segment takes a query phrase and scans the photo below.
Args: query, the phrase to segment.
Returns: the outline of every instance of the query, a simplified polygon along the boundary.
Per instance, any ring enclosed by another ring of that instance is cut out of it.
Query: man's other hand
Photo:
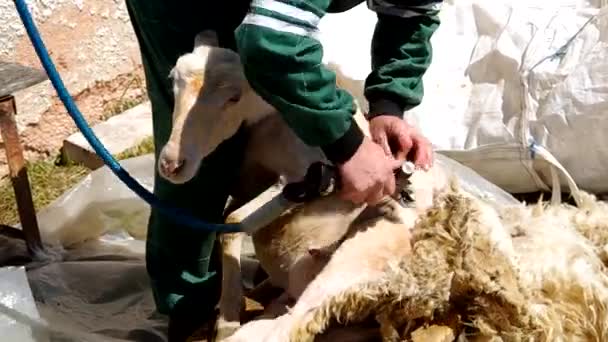
[[[412,162],[419,168],[427,170],[433,165],[433,152],[431,143],[416,129],[408,124],[404,119],[391,115],[380,115],[370,119],[370,132],[373,140],[382,147],[387,155],[391,156],[401,163],[401,164],[407,160]]]
[[[342,188],[340,193],[342,198],[358,204],[365,202],[371,205],[379,203],[386,195],[390,195],[394,193],[396,188],[394,170],[401,167],[401,162],[392,158],[384,152],[382,147],[367,137],[365,137],[363,142],[353,156],[346,162],[338,166],[341,178]]]

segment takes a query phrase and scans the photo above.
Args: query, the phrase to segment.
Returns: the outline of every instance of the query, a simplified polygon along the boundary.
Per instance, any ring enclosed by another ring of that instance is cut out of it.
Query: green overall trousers
[[[220,46],[235,49],[234,30],[247,12],[248,0],[226,0],[213,2],[198,0],[126,0],[127,7],[140,50],[146,81],[147,93],[152,105],[153,130],[156,160],[161,149],[168,140],[172,125],[173,96],[169,72],[180,55],[192,51],[195,35],[203,30],[214,29],[218,35]],[[184,336],[176,337],[180,330],[187,334],[205,319],[210,317],[219,298],[220,276],[218,248],[213,248],[216,234],[192,230],[175,223],[153,208],[149,221],[146,248],[146,264],[158,312],[170,316],[169,330],[170,340],[183,340]],[[174,185],[160,177],[155,167],[154,192],[160,199],[191,211],[203,220],[220,223],[231,183],[236,177],[244,145],[243,135],[239,132],[235,137],[226,141],[211,155],[203,161],[198,175],[188,183],[181,185]],[[173,328],[171,323],[183,326]]]

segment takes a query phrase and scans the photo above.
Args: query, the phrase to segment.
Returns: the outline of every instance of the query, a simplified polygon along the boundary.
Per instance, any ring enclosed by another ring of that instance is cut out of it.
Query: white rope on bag
[[[559,171],[565,177],[569,187],[570,192],[574,199],[577,206],[580,206],[583,202],[580,193],[580,189],[572,177],[562,164],[545,148],[543,146],[533,143],[530,147],[531,152],[538,156],[542,157],[545,161],[549,163],[552,181],[552,193],[551,204],[556,205],[561,204],[561,185],[559,175]]]

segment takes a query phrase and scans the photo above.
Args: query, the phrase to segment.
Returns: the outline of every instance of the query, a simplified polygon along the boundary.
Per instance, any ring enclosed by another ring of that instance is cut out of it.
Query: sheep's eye
[[[233,104],[238,102],[239,101],[241,96],[239,95],[241,94],[234,94],[233,96],[229,98],[229,103]]]

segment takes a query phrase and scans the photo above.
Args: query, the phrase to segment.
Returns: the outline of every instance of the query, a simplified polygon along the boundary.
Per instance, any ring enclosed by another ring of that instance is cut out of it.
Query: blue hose
[[[14,0],[17,11],[31,41],[40,61],[46,72],[59,97],[78,128],[95,151],[102,159],[106,166],[126,185],[141,198],[151,206],[158,209],[160,213],[167,216],[177,223],[197,230],[212,231],[225,233],[241,231],[239,224],[216,224],[205,222],[197,218],[190,213],[162,201],[136,181],[112,156],[98,139],[83,117],[63,83],[48,53],[37,29],[33,21],[25,0]]]

